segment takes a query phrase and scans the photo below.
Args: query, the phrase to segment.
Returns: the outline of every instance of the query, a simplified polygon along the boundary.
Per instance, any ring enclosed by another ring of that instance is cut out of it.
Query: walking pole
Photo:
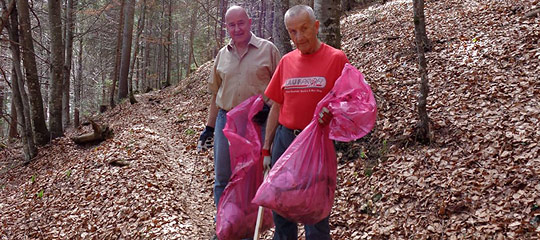
[[[258,211],[256,225],[253,240],[258,240],[259,238],[259,232],[263,221],[264,211],[264,207],[260,206],[259,205]],[[268,168],[264,173],[264,179],[265,179],[268,173]]]

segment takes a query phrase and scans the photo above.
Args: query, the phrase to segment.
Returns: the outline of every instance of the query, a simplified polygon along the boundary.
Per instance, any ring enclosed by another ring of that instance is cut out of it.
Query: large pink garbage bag
[[[351,141],[364,136],[373,128],[376,118],[376,103],[371,89],[364,79],[363,75],[350,64],[346,64],[334,87],[317,105],[313,119],[310,123],[295,139],[289,147],[277,161],[271,170],[268,176],[258,190],[253,202],[260,205],[273,210],[282,216],[292,221],[308,224],[315,224],[329,215],[333,204],[336,186],[337,162],[334,146],[331,139],[342,141]],[[328,127],[321,127],[317,122],[317,115],[323,107],[327,107],[334,116]]]
[[[217,226],[216,231],[218,238],[222,240],[229,239],[239,239],[253,237],[258,210],[258,205],[250,203],[254,196],[264,177],[261,155],[261,127],[251,121],[254,115],[258,113],[263,107],[263,101],[261,95],[251,97],[227,113],[227,122],[224,128],[224,134],[229,141],[230,147],[230,154],[232,174],[228,184],[223,193],[218,205],[216,221]],[[265,208],[262,230],[270,229],[273,225],[273,221],[271,211]]]

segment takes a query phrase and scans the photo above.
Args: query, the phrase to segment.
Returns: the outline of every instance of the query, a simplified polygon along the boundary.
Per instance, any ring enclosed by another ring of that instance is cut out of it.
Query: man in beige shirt
[[[222,193],[227,184],[231,174],[229,154],[229,144],[222,131],[226,122],[226,113],[248,98],[258,94],[263,94],[279,62],[281,56],[277,48],[269,41],[256,37],[250,30],[252,22],[243,8],[239,6],[231,6],[225,14],[225,22],[227,31],[231,38],[231,42],[220,50],[216,57],[209,81],[209,88],[212,94],[206,127],[199,139],[198,148],[203,149],[212,143],[210,139],[215,135],[214,144],[214,166],[215,170],[214,201],[217,207]],[[266,115],[262,119],[266,120]]]

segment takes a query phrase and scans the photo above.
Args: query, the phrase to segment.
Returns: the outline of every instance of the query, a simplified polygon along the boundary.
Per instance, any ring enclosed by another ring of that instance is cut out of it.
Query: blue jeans
[[[226,117],[227,111],[220,109],[217,116],[216,120],[214,136],[214,170],[215,174],[214,191],[214,202],[217,209],[221,195],[228,183],[232,173],[230,163],[229,143],[228,140],[223,133],[223,129],[226,123]],[[261,143],[261,147],[264,141],[265,131],[266,122],[261,127],[262,134]]]
[[[296,136],[293,131],[281,125],[280,124],[277,128],[272,147],[272,166],[286,150],[295,138]],[[298,232],[297,223],[290,221],[276,213],[273,211],[273,216],[275,227],[274,240],[286,240],[297,239]],[[304,225],[306,240],[324,240],[331,239],[330,237],[329,216],[314,225]]]
[[[227,111],[219,109],[218,114],[216,120],[214,136],[214,170],[215,174],[214,191],[214,202],[217,209],[220,198],[228,182],[231,175],[230,159],[229,148],[229,144],[227,139],[223,133],[223,129],[226,123],[226,115]]]

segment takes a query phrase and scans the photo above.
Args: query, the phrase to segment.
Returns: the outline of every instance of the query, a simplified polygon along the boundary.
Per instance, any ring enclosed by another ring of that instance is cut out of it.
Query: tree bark
[[[172,4],[170,0],[169,2],[168,15],[168,22],[167,39],[167,43],[165,44],[166,48],[167,62],[166,69],[167,67],[166,74],[165,87],[167,87],[171,85],[171,60],[172,32]]]
[[[191,14],[190,24],[189,47],[189,53],[188,58],[187,69],[186,71],[188,76],[191,72],[191,65],[194,60],[193,55],[194,57],[193,49],[195,31],[197,24],[197,20],[198,4],[194,1],[193,8]]]
[[[63,75],[63,111],[62,115],[63,119],[63,126],[65,130],[70,123],[70,80],[72,59],[73,49],[73,39],[74,23],[76,19],[74,12],[74,7],[77,3],[77,0],[67,0],[66,23],[65,22],[66,28],[65,44],[66,42],[65,51],[65,61]]]
[[[84,144],[98,142],[105,140],[109,138],[113,137],[113,130],[107,125],[100,125],[96,123],[91,119],[89,119],[90,124],[91,123],[93,130],[93,132],[70,138],[77,144]]]
[[[10,28],[8,29],[9,33],[10,45],[13,59],[12,70],[12,90],[14,98],[13,99],[17,113],[18,118],[16,122],[18,122],[20,127],[19,131],[21,134],[23,145],[23,153],[24,161],[28,162],[37,155],[37,149],[35,145],[33,132],[32,129],[32,123],[29,102],[24,86],[23,76],[20,63],[21,62],[20,55],[18,28],[17,10],[14,8],[10,20]]]
[[[180,82],[182,78],[183,69],[182,64],[183,66],[183,48],[184,42],[183,44],[184,33],[180,34],[182,35],[178,34],[176,38],[177,46],[177,59],[176,57],[177,62],[176,64],[178,69],[177,70],[177,74],[178,82]],[[182,45],[180,42],[180,36],[182,36]]]
[[[8,141],[11,142],[16,138],[18,138],[18,132],[17,128],[18,124],[17,116],[17,112],[15,104],[15,100],[14,91],[12,91],[11,110],[9,128],[8,137]]]
[[[124,24],[122,46],[122,51],[121,60],[119,81],[118,98],[123,99],[128,96],[128,78],[130,62],[131,50],[133,34],[134,8],[135,0],[127,0],[125,8],[124,19]]]
[[[219,10],[220,16],[220,21],[222,22],[218,22],[219,35],[218,50],[221,49],[224,44],[225,34],[226,34],[224,26],[225,24],[225,14],[227,10],[228,2],[227,0],[220,0]],[[189,70],[188,69],[187,74],[189,74]]]
[[[64,50],[62,38],[61,5],[61,0],[48,0],[49,22],[51,34],[51,79],[50,92],[49,113],[50,119],[49,119],[51,139],[63,136],[62,118],[63,96],[63,78],[64,56]]]
[[[422,41],[424,49],[424,52],[429,51],[431,51],[431,43],[428,37],[427,36],[425,23],[424,6],[424,0],[420,1],[413,1],[413,11],[415,19],[415,35],[416,37],[416,27],[417,21],[416,19],[418,19],[418,23],[419,35],[421,41]],[[417,11],[415,13],[415,7]]]
[[[261,0],[259,4],[260,8],[259,13],[258,32],[258,36],[262,38],[264,38],[264,27],[266,15],[266,1],[262,0]]]
[[[270,9],[269,16],[266,21],[266,25],[267,29],[266,30],[268,31],[270,38],[271,36],[271,41],[275,41],[274,37],[273,39],[274,23],[275,13],[273,10],[274,3],[273,1],[269,1],[267,9],[268,8]]]
[[[288,10],[289,6],[289,0],[278,0],[274,2],[274,22],[273,35],[274,43],[279,50],[282,55],[284,55],[289,52],[292,51],[292,47],[290,43],[290,38],[286,28],[284,24],[284,13]]]
[[[151,87],[149,82],[147,78],[147,72],[149,69],[149,60],[150,44],[147,39],[146,37],[147,35],[145,30],[144,45],[144,49],[142,50],[143,54],[142,71],[142,81],[141,79],[142,85],[141,83],[143,92],[148,92],[148,91]]]
[[[78,64],[77,75],[74,86],[74,103],[75,107],[74,112],[74,126],[79,128],[80,124],[80,119],[81,97],[82,78],[83,74],[83,40],[82,35],[79,41]]]
[[[340,21],[340,15],[341,13],[339,8],[340,4],[340,0],[314,0],[314,11],[317,18],[320,22],[320,27],[319,34],[321,41],[335,48],[340,49],[341,47]]]
[[[415,32],[415,38],[419,64],[419,74],[421,78],[420,90],[418,98],[418,103],[417,107],[419,120],[416,127],[416,137],[419,142],[426,144],[430,141],[429,134],[429,120],[426,107],[429,88],[427,74],[427,65],[425,55],[425,43],[424,41],[427,37],[425,27],[424,4],[424,0],[414,0],[413,5]]]
[[[122,33],[124,26],[124,10],[125,0],[121,0],[120,3],[119,23],[118,27],[117,36],[117,41],[116,50],[115,63],[112,75],[112,79],[113,79],[111,87],[110,96],[110,107],[114,109],[115,103],[115,91],[119,76],[119,72],[121,61],[122,38]]]
[[[6,100],[5,102],[6,90],[5,92],[6,89],[4,81],[0,81],[0,139],[4,139],[4,126],[6,121],[5,120],[6,118],[4,112],[5,107],[4,107]]]
[[[16,0],[12,0],[7,7],[4,0],[2,0],[3,9],[0,21],[0,33],[2,32],[4,27],[8,24],[9,18],[12,12],[15,7]],[[6,9],[8,10],[5,10]]]
[[[137,30],[134,49],[131,65],[130,70],[131,68],[131,72],[129,76],[129,82],[131,82],[129,91],[130,97],[133,95],[133,76],[136,70],[135,65],[137,61],[137,57],[139,50],[140,41],[140,37],[144,28],[145,22],[146,2],[146,0],[143,0],[141,7],[142,7],[141,12],[141,17],[138,19]],[[139,81],[138,78],[137,81]]]
[[[28,87],[30,104],[30,114],[32,121],[32,127],[36,144],[41,145],[45,145],[50,141],[50,137],[45,120],[45,115],[43,109],[43,102],[37,70],[36,60],[34,53],[34,48],[31,30],[28,0],[17,0],[17,8],[19,16],[20,36],[22,51],[22,58],[24,67],[26,70],[26,82],[28,83]]]

